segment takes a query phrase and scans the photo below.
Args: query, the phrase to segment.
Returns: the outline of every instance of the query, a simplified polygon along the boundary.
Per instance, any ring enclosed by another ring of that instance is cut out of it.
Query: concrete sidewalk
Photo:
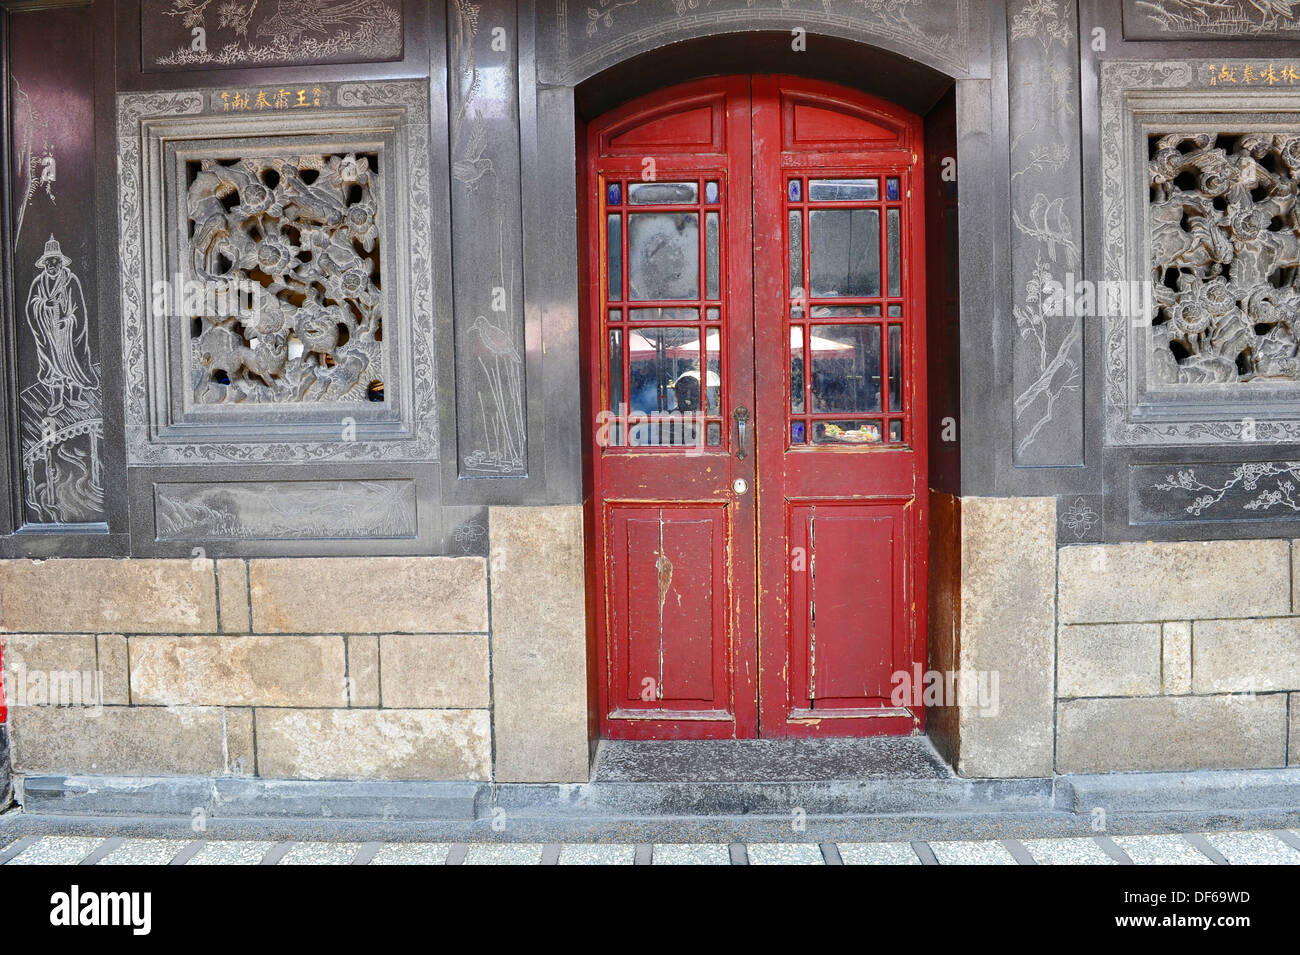
[[[280,841],[111,837],[96,835],[36,835],[1,838],[0,864],[11,865],[402,865],[528,865],[565,864],[588,865],[673,864],[738,865],[1151,865],[1249,865],[1300,864],[1300,830],[1266,830],[1063,838],[861,842],[664,843],[505,843]]]

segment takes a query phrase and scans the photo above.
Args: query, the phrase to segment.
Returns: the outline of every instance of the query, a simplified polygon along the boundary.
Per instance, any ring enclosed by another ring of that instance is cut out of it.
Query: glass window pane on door
[[[880,327],[875,325],[816,325],[811,327],[807,351],[811,354],[811,409],[813,413],[876,412],[881,410],[881,374]]]
[[[879,297],[881,286],[880,237],[880,214],[878,209],[816,209],[810,212],[810,253],[811,293],[813,297]]]
[[[628,259],[629,299],[636,301],[698,299],[700,289],[700,225],[698,213],[636,213],[628,215]]]

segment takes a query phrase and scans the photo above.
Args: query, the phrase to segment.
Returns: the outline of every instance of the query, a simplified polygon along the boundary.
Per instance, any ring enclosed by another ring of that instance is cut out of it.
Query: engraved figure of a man
[[[79,410],[90,408],[99,386],[96,371],[90,361],[85,301],[80,281],[70,268],[71,260],[61,252],[59,243],[52,235],[36,263],[39,271],[30,288],[26,306],[26,317],[35,339],[38,362],[37,379],[49,392],[52,401],[47,413],[56,416],[67,406]]]

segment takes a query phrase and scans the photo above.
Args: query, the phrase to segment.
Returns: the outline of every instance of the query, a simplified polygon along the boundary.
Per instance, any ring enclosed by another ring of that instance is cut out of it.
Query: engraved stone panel
[[[121,253],[128,459],[135,464],[437,459],[430,245],[427,86],[413,81],[284,88],[252,88],[119,96],[119,139],[122,191]]]
[[[1129,469],[1130,503],[1130,520],[1136,523],[1217,522],[1260,522],[1300,520],[1300,462],[1267,461],[1243,463],[1209,463],[1154,465],[1131,465]]]
[[[144,71],[282,66],[395,60],[402,56],[403,26],[400,0],[189,0],[141,0],[141,48]]]
[[[915,58],[932,60],[959,74],[970,66],[972,39],[972,5],[969,0],[693,0],[551,0],[538,4],[539,33],[554,38],[554,50],[544,51],[547,70],[564,79],[585,78],[610,63],[677,40],[726,31],[763,29],[787,32],[798,25],[811,33],[824,32],[852,39],[868,38]]]
[[[1300,345],[1293,327],[1300,304],[1300,149],[1300,57],[1294,62],[1241,60],[1141,63],[1110,60],[1102,64],[1102,155],[1105,262],[1105,405],[1107,442],[1114,445],[1207,444],[1241,441],[1295,441],[1300,435]]]
[[[1053,312],[1044,287],[1053,282],[1064,284],[1081,270],[1082,220],[1078,56],[1075,4],[1064,0],[1014,0],[1007,7],[1012,224],[1011,262],[1016,301],[1013,311],[1017,331],[1013,355],[1014,402],[1013,459],[1020,466],[1065,466],[1083,463],[1083,356],[1081,316]]]
[[[452,156],[451,202],[454,222],[473,223],[474,227],[455,229],[453,258],[457,368],[458,473],[465,478],[525,476],[528,469],[521,213],[518,186],[521,175],[518,98],[512,92],[518,79],[516,4],[502,0],[448,0],[450,132]],[[504,46],[494,40],[492,30],[479,27],[491,23],[508,36]]]
[[[11,13],[8,71],[10,151],[5,163],[12,199],[9,215],[12,248],[5,250],[6,268],[12,276],[14,313],[9,323],[15,367],[23,523],[47,529],[60,525],[97,524],[106,520],[103,451],[104,440],[97,293],[98,263],[92,210],[94,205],[92,27],[88,8]]]
[[[1205,39],[1286,37],[1300,35],[1300,6],[1289,0],[1123,0],[1124,36],[1128,39],[1166,40],[1173,39]]]
[[[379,539],[412,538],[417,534],[416,489],[413,480],[378,480],[368,481],[248,483],[171,483],[154,485],[157,540],[296,540]]]

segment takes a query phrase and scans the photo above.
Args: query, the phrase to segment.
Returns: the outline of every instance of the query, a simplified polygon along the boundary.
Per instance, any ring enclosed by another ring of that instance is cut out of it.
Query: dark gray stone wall
[[[1245,464],[1288,462],[1298,449],[1278,443],[1112,446],[1103,435],[1106,344],[1098,321],[1046,319],[1035,290],[1041,277],[1100,279],[1109,249],[1095,197],[1101,195],[1100,66],[1103,61],[1249,57],[1295,61],[1296,15],[1259,19],[1252,4],[1231,3],[1233,28],[1213,32],[1177,18],[1174,3],[1137,4],[1127,0],[720,0],[694,5],[665,0],[577,4],[563,0],[385,0],[402,25],[396,45],[390,21],[374,43],[360,22],[339,23],[340,43],[269,41],[257,54],[215,22],[207,24],[214,55],[179,55],[179,34],[142,31],[142,17],[172,0],[95,0],[90,5],[5,1],[5,44],[31,45],[23,30],[73,30],[94,52],[91,86],[95,135],[86,130],[83,215],[58,224],[87,290],[88,345],[102,380],[102,520],[30,528],[21,461],[21,402],[0,409],[11,466],[0,473],[0,556],[95,555],[182,556],[201,546],[207,555],[482,553],[488,504],[576,504],[584,498],[576,158],[582,123],[635,94],[714,71],[793,72],[855,85],[906,104],[944,134],[926,163],[955,159],[956,227],[932,251],[954,272],[949,312],[931,326],[932,412],[958,418],[958,446],[937,465],[936,487],[963,496],[1056,496],[1063,540],[1289,536],[1300,517],[1247,510],[1240,479],[1215,506],[1189,510],[1187,482],[1221,490]],[[411,266],[430,274],[437,447],[424,456],[385,461],[125,460],[125,433],[119,229],[120,190],[113,132],[119,94],[172,95],[386,80],[427,82],[429,246]],[[280,523],[249,501],[252,486],[282,500],[313,495],[371,506],[396,489],[397,516],[375,513],[384,533],[361,535],[360,524],[328,539],[309,518]],[[13,252],[17,222],[6,221],[7,322],[8,395],[21,396],[33,368],[23,311],[35,257]],[[15,184],[21,129],[12,102],[5,105],[6,179]],[[215,506],[187,523],[177,517],[182,501]],[[58,188],[75,188],[75,164],[60,168]],[[795,30],[806,30],[808,53],[790,51]]]

